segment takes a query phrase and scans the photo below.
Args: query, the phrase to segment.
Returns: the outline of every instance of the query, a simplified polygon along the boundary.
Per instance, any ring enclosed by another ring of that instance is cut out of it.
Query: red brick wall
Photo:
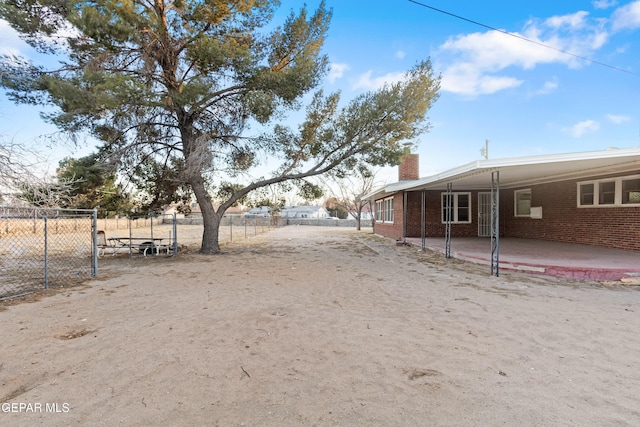
[[[445,233],[445,225],[442,221],[441,191],[426,191],[425,196],[426,206],[425,210],[426,226],[425,236],[430,237],[444,237]],[[407,237],[421,237],[421,192],[408,192],[408,211],[409,213],[407,221]],[[477,192],[472,192],[471,211],[472,222],[469,224],[462,224],[452,223],[451,228],[451,235],[454,237],[462,237],[477,236],[478,232],[477,227]]]
[[[505,226],[505,236],[511,236],[601,246],[606,247],[640,251],[640,207],[613,207],[577,208],[577,183],[585,180],[571,180],[556,183],[531,186],[532,196],[531,206],[542,206],[543,219],[518,218],[514,216],[513,197],[513,190],[502,190],[501,197],[501,220]],[[593,177],[594,179],[606,178],[607,176]]]
[[[425,235],[428,237],[444,237],[445,233],[445,225],[441,220],[441,191],[426,191],[426,207],[425,211],[426,219],[426,231]],[[374,226],[374,233],[396,239],[401,239],[403,235],[403,197],[402,193],[397,193],[394,198],[394,224],[376,222]],[[407,192],[407,225],[406,229],[407,237],[421,237],[421,191]],[[451,232],[453,237],[462,237],[477,236],[477,192],[472,192],[472,198],[471,210],[472,222],[469,224],[452,224]]]
[[[398,193],[394,195],[393,207],[394,206],[394,223],[387,223],[375,221],[373,228],[375,233],[380,235],[398,240],[402,239],[403,235],[403,193]],[[374,212],[375,210],[375,202],[374,204]]]
[[[573,230],[576,219],[577,203],[576,182],[560,182],[562,183],[545,184],[501,191],[501,220],[504,224],[506,236],[576,243]],[[531,207],[541,206],[543,219],[533,219],[526,217],[515,217],[514,191],[526,188],[531,188]]]

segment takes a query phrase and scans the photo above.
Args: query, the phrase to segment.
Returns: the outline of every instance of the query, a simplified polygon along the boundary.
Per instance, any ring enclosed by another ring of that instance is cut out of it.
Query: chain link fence
[[[97,259],[94,248],[95,210],[48,209],[0,206],[0,298],[13,297],[52,287],[64,287],[80,283],[94,276],[97,271]]]

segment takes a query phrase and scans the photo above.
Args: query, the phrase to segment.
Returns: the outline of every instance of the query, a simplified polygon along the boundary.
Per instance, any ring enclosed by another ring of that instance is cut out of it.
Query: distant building
[[[329,212],[324,208],[320,206],[288,206],[283,208],[280,212],[280,216],[284,218],[317,218],[315,219],[329,218]]]
[[[271,209],[273,208],[266,206],[259,206],[261,207],[256,207],[251,209],[245,213],[245,218],[257,218],[270,217],[271,215]]]

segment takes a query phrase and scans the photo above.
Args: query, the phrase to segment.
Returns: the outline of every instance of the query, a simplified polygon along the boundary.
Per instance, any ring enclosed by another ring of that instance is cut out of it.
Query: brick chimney
[[[407,153],[402,156],[401,161],[398,167],[398,177],[399,181],[415,180],[419,179],[419,155],[415,154]]]

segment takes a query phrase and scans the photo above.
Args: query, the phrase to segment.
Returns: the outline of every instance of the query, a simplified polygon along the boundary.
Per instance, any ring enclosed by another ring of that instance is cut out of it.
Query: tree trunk
[[[204,230],[202,239],[200,252],[204,254],[215,254],[220,253],[219,238],[219,228],[224,212],[216,212],[214,208],[211,200],[202,180],[199,179],[191,183],[191,185],[202,213]]]
[[[219,235],[220,223],[222,219],[222,215],[215,213],[207,218],[205,215],[203,210],[203,219],[204,229],[200,252],[204,254],[216,254],[221,252],[219,244]],[[211,204],[210,200],[208,203]]]

